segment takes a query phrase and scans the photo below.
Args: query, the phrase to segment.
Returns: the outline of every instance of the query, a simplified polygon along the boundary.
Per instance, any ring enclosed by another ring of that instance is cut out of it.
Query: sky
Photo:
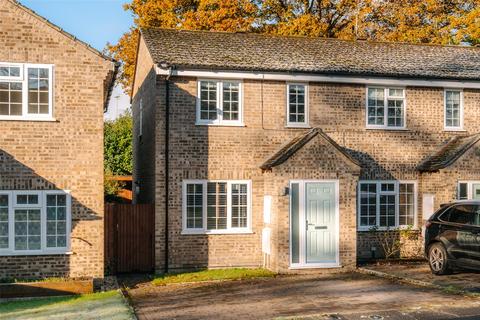
[[[19,0],[22,4],[28,7],[58,26],[95,48],[102,51],[108,42],[115,43],[121,36],[124,32],[128,31],[130,27],[133,23],[133,19],[130,13],[123,10],[123,4],[129,0]],[[113,119],[129,107],[129,98],[124,94],[120,88],[116,87],[113,92],[110,101],[109,109],[105,116],[106,119]]]

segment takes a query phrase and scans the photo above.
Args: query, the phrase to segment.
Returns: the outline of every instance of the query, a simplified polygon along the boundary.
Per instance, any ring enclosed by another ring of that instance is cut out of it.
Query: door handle
[[[328,226],[315,226],[315,229],[318,230],[324,230],[328,229]]]
[[[314,224],[313,223],[309,223],[307,219],[306,221],[306,225],[305,226],[307,231],[308,231],[309,226],[314,226]]]

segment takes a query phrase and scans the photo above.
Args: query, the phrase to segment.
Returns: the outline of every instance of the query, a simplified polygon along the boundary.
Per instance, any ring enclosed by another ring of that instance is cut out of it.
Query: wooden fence
[[[105,269],[107,274],[127,273],[136,272],[152,272],[154,269],[154,227],[155,223],[154,214],[154,204],[119,204],[105,203]]]

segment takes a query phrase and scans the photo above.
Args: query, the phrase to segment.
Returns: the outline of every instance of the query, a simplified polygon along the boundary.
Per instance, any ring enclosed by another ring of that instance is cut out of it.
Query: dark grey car
[[[449,273],[454,268],[464,268],[480,270],[480,201],[470,201],[465,200],[451,203],[444,205],[436,212],[432,216],[426,223],[425,236],[425,254],[429,262],[432,273],[439,275]]]

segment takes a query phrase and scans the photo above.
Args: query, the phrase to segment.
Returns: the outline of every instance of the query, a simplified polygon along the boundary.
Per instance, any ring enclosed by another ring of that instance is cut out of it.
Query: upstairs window
[[[200,80],[198,83],[197,116],[197,124],[238,125],[242,125],[242,117],[241,82],[235,81]]]
[[[52,83],[53,65],[16,64],[0,63],[0,120],[43,120],[52,118]]]
[[[183,233],[235,233],[250,232],[251,200],[251,192],[250,181],[228,181],[186,180],[183,184]]]
[[[416,183],[407,181],[363,181],[359,183],[358,209],[359,217],[359,230],[368,230],[373,227],[382,229],[412,226],[416,225],[415,216],[416,218]]]
[[[304,84],[296,84],[292,83],[287,85],[287,126],[297,127],[295,126],[303,127],[308,126],[308,105],[307,86]]]
[[[405,90],[401,88],[371,87],[367,87],[367,128],[390,129],[401,129],[405,128]]]
[[[463,129],[463,102],[462,91],[458,90],[445,90],[445,112],[444,110],[445,118],[445,130],[459,130]]]

